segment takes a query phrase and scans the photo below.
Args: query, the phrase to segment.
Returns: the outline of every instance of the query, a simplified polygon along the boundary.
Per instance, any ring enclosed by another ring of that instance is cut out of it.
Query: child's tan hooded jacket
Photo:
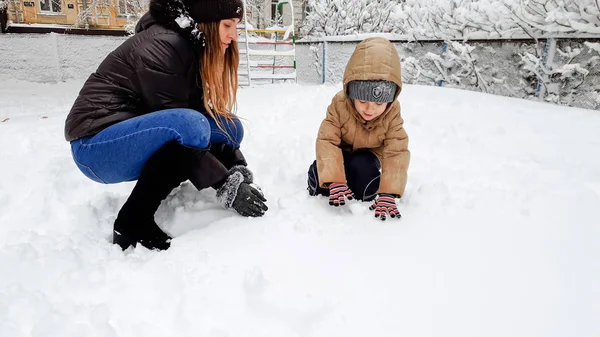
[[[403,127],[403,120],[400,114],[400,105],[397,98],[401,90],[401,73],[400,60],[396,50],[390,42],[382,38],[369,38],[358,44],[348,63],[344,73],[344,89],[336,94],[328,108],[326,117],[321,124],[318,134],[316,145],[317,166],[320,186],[325,188],[328,183],[346,183],[346,179],[343,162],[342,150],[355,151],[361,149],[369,149],[376,154],[382,165],[382,173],[378,193],[386,193],[403,196],[407,180],[407,171],[410,159],[410,153],[408,149],[408,137]],[[347,84],[354,80],[387,80],[395,83],[398,87],[394,100],[382,115],[371,121],[363,120],[355,109],[351,100],[347,95]]]

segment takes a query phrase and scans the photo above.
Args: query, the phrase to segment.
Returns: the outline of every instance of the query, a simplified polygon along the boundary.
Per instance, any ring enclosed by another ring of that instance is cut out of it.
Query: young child
[[[400,105],[397,99],[402,87],[400,60],[396,50],[390,42],[383,38],[368,38],[357,45],[345,69],[343,83],[345,88],[335,95],[320,126],[316,143],[316,161],[310,166],[308,174],[308,188],[310,195],[322,195],[329,196],[329,204],[336,207],[345,204],[345,200],[354,198],[364,201],[375,200],[370,209],[375,211],[375,217],[385,221],[387,214],[393,218],[401,218],[394,199],[403,196],[407,180],[407,171],[410,159],[407,134],[403,127],[403,120],[400,113]]]

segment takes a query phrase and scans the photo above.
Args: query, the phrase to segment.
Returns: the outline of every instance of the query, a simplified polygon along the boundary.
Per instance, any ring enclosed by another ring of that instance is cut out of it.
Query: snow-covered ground
[[[72,163],[68,143],[63,140],[63,121],[82,83],[36,84],[10,80],[0,90],[0,337],[62,337],[207,336],[211,337],[304,336],[566,337],[600,336],[600,152],[600,116],[598,112],[436,87],[407,86],[400,96],[412,153],[407,194],[399,204],[402,220],[381,222],[373,219],[367,204],[355,202],[340,210],[329,207],[325,198],[309,198],[305,190],[307,168],[314,158],[314,141],[319,123],[337,86],[279,85],[240,89],[239,110],[247,129],[243,149],[258,182],[268,197],[269,212],[261,219],[246,219],[220,209],[211,190],[198,193],[185,184],[162,205],[156,217],[175,238],[169,251],[156,253],[141,248],[125,253],[108,242],[115,215],[134,184],[100,185],[85,178]]]

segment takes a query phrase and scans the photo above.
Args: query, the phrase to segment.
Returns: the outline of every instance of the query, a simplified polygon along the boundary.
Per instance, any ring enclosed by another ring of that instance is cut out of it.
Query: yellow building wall
[[[76,27],[78,14],[83,11],[83,0],[61,0],[61,13],[46,13],[41,11],[39,0],[35,1],[21,0],[9,0],[9,9],[8,7],[9,20],[14,23],[29,24],[51,24],[71,26]],[[118,14],[117,0],[110,0],[103,6],[98,6],[91,10],[91,16],[87,21],[87,27],[92,28],[117,29],[121,30],[129,23],[126,16]],[[86,26],[86,22],[82,22],[78,27],[82,28]],[[87,0],[88,5],[93,1]]]

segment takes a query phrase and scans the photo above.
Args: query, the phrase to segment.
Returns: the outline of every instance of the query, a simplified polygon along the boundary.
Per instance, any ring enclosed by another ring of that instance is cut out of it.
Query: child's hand
[[[352,200],[353,198],[353,192],[349,189],[347,185],[342,183],[331,183],[329,187],[330,192],[329,201],[329,205],[337,207],[341,205],[345,205],[345,199]]]
[[[398,210],[396,205],[394,196],[391,194],[379,194],[369,209],[371,210],[375,210],[375,218],[379,218],[383,221],[387,220],[386,219],[386,215],[388,212],[391,218],[401,218],[401,215]]]

